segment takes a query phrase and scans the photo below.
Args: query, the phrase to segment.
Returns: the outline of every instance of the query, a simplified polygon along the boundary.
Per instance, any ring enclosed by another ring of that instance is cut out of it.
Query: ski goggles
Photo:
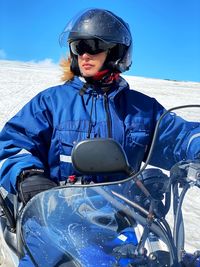
[[[73,54],[81,56],[82,55],[85,53],[87,53],[93,55],[103,52],[104,52],[114,47],[115,45],[116,44],[108,43],[98,39],[82,39],[73,41],[69,44]]]

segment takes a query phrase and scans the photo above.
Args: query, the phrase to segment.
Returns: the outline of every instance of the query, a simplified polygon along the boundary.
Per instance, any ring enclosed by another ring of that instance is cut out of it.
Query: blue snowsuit
[[[84,95],[80,97],[79,92],[84,84],[77,76],[74,80],[63,85],[53,87],[42,92],[37,95],[18,112],[5,126],[0,134],[0,183],[8,192],[15,193],[16,187],[16,177],[20,174],[23,169],[34,168],[43,168],[52,180],[59,181],[65,180],[69,175],[74,173],[72,166],[70,157],[72,149],[75,143],[87,137],[89,127],[92,122],[90,137],[111,137],[118,141],[124,148],[129,161],[133,168],[137,170],[144,159],[145,161],[145,154],[149,147],[152,137],[153,130],[158,119],[165,110],[155,99],[130,89],[126,81],[121,78],[118,83],[114,85],[109,94],[103,94],[98,87],[96,92],[89,87]],[[199,123],[187,122],[173,114],[169,114],[165,121],[156,154],[153,158],[151,164],[158,166],[168,170],[178,159],[199,157],[198,153],[200,150],[196,144],[199,138],[192,138],[200,132]],[[174,146],[169,146],[169,141],[173,136]]]
[[[119,81],[115,82],[107,94],[102,92],[101,88],[94,88],[89,87],[84,94],[80,95],[80,91],[85,83],[76,76],[73,80],[61,85],[53,87],[43,91],[36,96],[21,109],[11,120],[7,122],[0,134],[0,185],[6,189],[9,193],[16,193],[16,184],[17,176],[25,169],[35,168],[44,169],[50,178],[55,181],[62,181],[66,180],[68,176],[75,173],[71,163],[71,152],[75,143],[88,137],[92,138],[99,137],[101,138],[110,137],[116,140],[123,146],[130,164],[135,170],[139,169],[141,162],[145,160],[152,138],[156,123],[165,110],[155,99],[130,89],[126,81],[120,77]],[[200,158],[200,123],[188,122],[170,112],[165,119],[165,123],[163,123],[159,142],[151,161],[151,164],[168,170],[172,165],[181,159],[189,159]],[[174,143],[172,146],[169,140],[173,137]]]

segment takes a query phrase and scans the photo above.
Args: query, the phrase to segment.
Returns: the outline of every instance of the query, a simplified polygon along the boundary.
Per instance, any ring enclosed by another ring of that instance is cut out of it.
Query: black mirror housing
[[[112,139],[94,138],[96,139],[89,139],[78,142],[75,146],[72,151],[72,162],[73,166],[79,173],[83,174],[92,175],[96,174],[97,175],[104,174],[119,173],[123,172],[127,174],[131,174],[131,169],[128,162],[127,158],[123,149],[119,143]]]

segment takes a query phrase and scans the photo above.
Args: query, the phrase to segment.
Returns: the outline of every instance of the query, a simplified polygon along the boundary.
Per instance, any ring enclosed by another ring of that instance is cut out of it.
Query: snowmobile
[[[6,193],[1,188],[0,201],[1,210],[0,225],[0,266],[15,267],[19,265],[19,260],[27,253],[36,267],[98,267],[102,266],[111,267],[129,267],[133,266],[142,267],[200,267],[200,250],[190,254],[185,251],[184,218],[182,211],[183,200],[189,188],[194,187],[200,188],[200,162],[183,160],[175,164],[169,172],[149,166],[157,138],[166,114],[175,110],[192,107],[200,107],[200,105],[176,107],[163,114],[157,124],[148,156],[144,165],[136,172],[130,167],[123,149],[114,139],[87,139],[76,144],[72,152],[72,162],[79,175],[71,177],[66,184],[47,190],[36,195],[24,206],[17,201],[17,197]],[[123,179],[111,182],[109,178],[100,184],[86,181],[85,177],[89,175],[99,175],[108,177],[119,173]],[[173,207],[174,225],[170,225],[166,218],[171,206]]]

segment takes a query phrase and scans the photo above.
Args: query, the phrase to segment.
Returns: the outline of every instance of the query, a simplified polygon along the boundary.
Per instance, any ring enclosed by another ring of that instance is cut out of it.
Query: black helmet
[[[66,46],[67,42],[70,43],[75,40],[82,39],[99,39],[109,44],[114,44],[115,46],[111,48],[105,63],[106,67],[119,72],[123,72],[129,69],[131,65],[132,61],[131,57],[132,55],[132,39],[130,30],[129,25],[120,18],[111,12],[107,10],[101,9],[90,9],[83,12],[77,16],[69,22],[60,36],[60,46]],[[80,74],[77,61],[77,56],[70,51],[72,60],[71,67],[72,71],[76,74]]]

